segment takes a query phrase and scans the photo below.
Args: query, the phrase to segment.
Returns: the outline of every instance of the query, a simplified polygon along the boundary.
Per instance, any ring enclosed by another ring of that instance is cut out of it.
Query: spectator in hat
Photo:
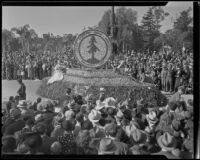
[[[62,115],[60,117],[59,114],[55,117],[53,125],[53,129],[51,133],[51,137],[53,137],[57,139],[58,137],[63,135],[64,131],[65,131],[62,125],[62,123],[64,119],[64,115],[60,114]]]
[[[88,131],[92,129],[93,127],[93,126],[92,122],[88,119],[89,120],[84,120],[81,124],[81,130],[88,130]]]
[[[79,154],[82,155],[97,155],[97,150],[90,145],[91,139],[90,134],[88,130],[81,130],[78,134],[77,139],[76,137],[77,151],[78,156]]]
[[[172,153],[172,151],[176,149],[176,147],[177,143],[174,137],[167,132],[164,133],[164,134],[159,137],[158,136],[157,142],[161,149],[161,151],[156,153],[151,154],[154,155],[162,155],[169,159],[176,159],[176,155],[175,157]]]
[[[130,144],[130,142],[129,138],[126,134],[124,130],[123,130],[121,126],[118,126],[114,123],[109,123],[105,125],[105,132],[107,136],[108,137],[114,140],[128,144]]]
[[[74,131],[74,135],[76,138],[81,129],[81,124],[84,120],[84,115],[79,112],[80,113],[76,114],[76,123]]]
[[[10,120],[11,121],[6,123],[8,124],[3,125],[6,127],[3,130],[5,135],[14,135],[14,133],[20,130],[25,127],[25,122],[22,118],[21,115],[21,111],[19,109],[15,108],[14,108],[10,110],[10,116],[14,119]]]
[[[98,149],[98,154],[101,155],[125,155],[129,154],[128,149],[128,147],[125,143],[119,142],[110,138],[105,138],[101,139]]]
[[[16,145],[16,139],[12,136],[3,136],[2,139],[2,154],[10,154],[14,153],[17,146]]]
[[[23,117],[28,116],[33,116],[34,112],[27,108],[31,105],[29,105],[28,106],[27,101],[24,100],[20,100],[18,105],[16,106],[21,110],[21,114]]]
[[[66,155],[71,154],[76,154],[76,143],[75,138],[72,132],[73,131],[75,127],[74,123],[70,120],[65,120],[62,122],[62,126],[65,131],[64,131],[63,135],[58,137],[58,141],[61,143],[62,147],[62,154]]]
[[[40,146],[39,151],[40,152],[44,153],[45,154],[49,154],[51,153],[50,148],[52,144],[56,141],[56,138],[47,136],[46,131],[47,133],[47,128],[45,124],[41,123],[40,123],[36,125],[36,132],[41,136],[42,140],[42,146]]]
[[[22,100],[26,100],[26,87],[22,81],[22,79],[19,79],[18,82],[20,84],[20,88],[18,89],[17,94],[19,95],[19,99]]]
[[[165,91],[166,91],[166,81],[167,73],[167,69],[166,65],[164,65],[161,72],[161,79],[162,83],[161,81],[162,86],[162,90]]]
[[[178,91],[174,94],[172,96],[169,101],[171,102],[174,101],[174,102],[181,101],[181,96],[184,92],[184,87],[183,86],[179,86],[178,89]]]
[[[183,72],[180,66],[179,67],[178,65],[176,74],[175,87],[175,92],[179,91],[178,90],[178,86],[179,88],[182,84],[182,78]]]
[[[36,102],[33,103],[32,108],[35,112],[37,109],[37,105],[42,101],[41,97],[38,97],[36,101]]]
[[[38,133],[29,133],[23,138],[23,142],[22,143],[26,145],[29,149],[28,153],[26,154],[41,154],[43,153],[39,152],[39,149],[42,144],[42,139]]]
[[[9,100],[6,104],[6,109],[7,113],[9,113],[11,108],[12,108],[13,104],[15,101],[14,102],[14,98],[15,97],[11,96],[10,95]]]

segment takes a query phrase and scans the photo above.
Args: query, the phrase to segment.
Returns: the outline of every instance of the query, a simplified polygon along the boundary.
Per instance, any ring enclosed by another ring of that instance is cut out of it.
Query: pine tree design
[[[99,48],[94,44],[97,43],[94,35],[92,35],[90,41],[89,42],[89,46],[86,48],[89,48],[88,53],[92,54],[92,57],[91,58],[87,60],[87,62],[92,63],[94,64],[99,62],[99,60],[95,58],[95,52],[100,51]]]

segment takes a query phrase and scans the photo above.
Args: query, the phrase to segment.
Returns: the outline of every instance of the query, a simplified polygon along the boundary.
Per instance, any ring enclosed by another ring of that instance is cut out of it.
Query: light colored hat
[[[16,106],[19,108],[26,108],[28,105],[26,101],[27,100],[20,100],[18,105]]]
[[[41,120],[45,117],[41,114],[37,114],[35,117],[35,120],[36,122]]]
[[[93,109],[93,111],[92,109],[88,116],[88,118],[91,122],[95,122],[94,123],[99,121],[101,117],[101,112],[98,111]]]
[[[98,151],[100,155],[109,154],[114,154],[115,150],[116,150],[116,146],[113,141],[112,139],[108,138],[104,138],[100,141],[99,150],[100,151]]]
[[[105,107],[105,102],[100,102],[102,101],[98,100],[96,101],[96,105],[95,109],[99,111],[100,110]]]
[[[72,110],[69,110],[65,112],[65,118],[66,120],[70,120],[74,118],[75,114]]]
[[[13,117],[17,117],[17,116],[21,115],[21,113],[20,109],[16,108],[12,108],[10,111],[10,115]]]
[[[159,146],[164,149],[168,151],[171,151],[175,149],[177,144],[176,139],[167,132],[165,133],[159,137],[157,141]]]
[[[105,106],[106,108],[110,107],[115,109],[116,107],[116,101],[113,97],[109,97],[105,99]]]
[[[105,92],[106,91],[105,88],[101,87],[100,90],[100,92]]]
[[[139,143],[145,143],[147,138],[147,134],[146,136],[145,132],[143,132],[143,131],[136,128],[134,129],[132,129],[130,135],[134,142]]]

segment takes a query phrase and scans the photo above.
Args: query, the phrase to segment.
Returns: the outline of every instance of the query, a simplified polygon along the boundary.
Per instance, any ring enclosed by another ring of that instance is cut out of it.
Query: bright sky
[[[10,30],[13,27],[17,27],[25,25],[25,24],[29,24],[31,28],[33,28],[39,36],[45,33],[49,32],[55,35],[60,35],[72,33],[72,34],[81,33],[84,27],[91,27],[97,25],[101,19],[105,11],[111,8],[110,6],[106,7],[107,6],[86,6],[88,7],[83,6],[71,7],[73,6],[57,7],[59,6],[53,7],[49,7],[51,6],[46,7],[30,6],[31,7],[24,6],[20,7],[20,6],[6,6],[2,8],[2,27]],[[179,14],[182,11],[191,6],[193,10],[193,3],[184,1],[186,2],[169,2],[167,6],[163,9],[171,14],[162,22],[161,32],[165,32],[166,30],[171,29],[173,24],[172,21],[172,17],[175,19]],[[149,8],[144,6],[138,7],[140,6],[133,7],[129,6],[126,8],[131,8],[138,12],[138,23],[140,24],[142,18],[148,9]],[[193,15],[193,11],[191,12]]]

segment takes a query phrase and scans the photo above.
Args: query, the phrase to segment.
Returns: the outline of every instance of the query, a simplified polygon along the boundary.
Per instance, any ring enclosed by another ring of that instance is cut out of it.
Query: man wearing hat
[[[27,107],[30,107],[30,104],[26,103],[28,102],[24,100],[20,100],[18,105],[17,106],[20,110],[21,111],[21,115],[25,117],[26,116],[31,116],[31,118],[34,114],[34,112]]]
[[[174,137],[167,132],[164,133],[164,134],[159,137],[158,136],[157,142],[161,149],[161,151],[156,153],[151,154],[154,155],[162,155],[169,159],[177,159],[176,156],[175,157],[172,153],[172,151],[176,149],[177,142],[176,141]]]
[[[20,84],[20,88],[18,89],[17,93],[19,96],[20,100],[26,100],[26,87],[22,81],[22,79],[19,79],[18,82]]]
[[[176,102],[181,101],[181,95],[182,95],[184,91],[184,87],[183,86],[179,86],[181,87],[178,87],[178,91],[173,95],[172,96],[169,101],[170,102]]]
[[[163,64],[163,67],[161,73],[161,80],[162,90],[165,91],[166,91],[166,82],[167,72],[167,68],[165,64]]]

